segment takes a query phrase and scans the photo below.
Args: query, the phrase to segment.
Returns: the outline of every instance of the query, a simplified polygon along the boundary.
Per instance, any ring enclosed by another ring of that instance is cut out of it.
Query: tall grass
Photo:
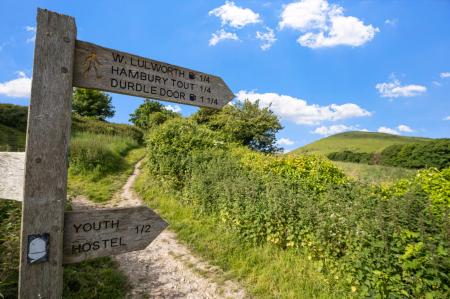
[[[130,137],[115,136],[107,135],[101,135],[90,133],[80,133],[71,138],[70,151],[70,171],[74,174],[91,174],[96,177],[99,177],[105,174],[120,170],[124,167],[124,162],[122,157],[131,149],[138,147],[138,143]]]

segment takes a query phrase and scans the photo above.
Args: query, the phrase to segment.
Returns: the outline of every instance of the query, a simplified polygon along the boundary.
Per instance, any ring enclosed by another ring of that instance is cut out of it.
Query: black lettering
[[[108,239],[104,240],[102,240],[103,244],[103,248],[107,248],[107,242],[110,240]]]
[[[76,245],[72,244],[72,254],[80,253],[81,251],[81,245],[79,244]]]
[[[79,230],[81,228],[82,224],[79,224],[78,227],[75,223],[74,226],[74,227],[76,231],[77,234]]]
[[[85,252],[90,251],[91,249],[91,245],[90,243],[86,243],[82,245],[82,251]]]
[[[118,81],[115,79],[111,78],[111,87],[117,87],[118,85]]]
[[[90,223],[85,223],[83,226],[83,230],[86,232],[90,232],[88,231],[92,230],[92,225]]]
[[[120,237],[119,240],[119,245],[121,246],[125,246],[128,244],[122,243],[122,237]]]
[[[94,241],[92,245],[93,245],[92,248],[94,250],[98,250],[100,247],[99,241]]]
[[[155,95],[156,93],[157,95],[157,87],[153,86],[151,86],[151,94]]]
[[[115,228],[113,227],[119,228],[119,220],[116,221],[112,220],[111,221],[111,228]]]
[[[111,68],[111,72],[112,74],[116,73],[116,75],[119,75],[119,67],[112,66]]]
[[[126,89],[130,90],[130,89],[134,91],[134,83],[132,82],[127,82],[128,84],[128,88]]]
[[[117,238],[113,238],[109,241],[111,241],[111,247],[116,247],[120,245],[117,245],[118,239]]]
[[[117,62],[122,63],[122,62],[124,58],[124,56],[117,53],[112,52],[112,54],[114,62]]]

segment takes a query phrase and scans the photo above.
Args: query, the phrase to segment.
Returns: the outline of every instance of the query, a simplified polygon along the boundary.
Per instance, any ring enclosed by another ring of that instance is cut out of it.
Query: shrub
[[[0,123],[11,128],[14,128],[20,131],[25,132],[27,127],[27,123],[28,107],[26,106],[22,106],[10,104],[0,104]]]
[[[419,172],[416,178],[400,181],[394,185],[372,187],[350,181],[328,160],[313,156],[275,156],[253,152],[245,148],[221,142],[220,135],[187,120],[170,120],[150,134],[148,141],[148,169],[163,183],[169,181],[169,186],[176,190],[180,202],[194,208],[200,217],[205,214],[214,216],[219,224],[237,233],[242,242],[257,245],[267,243],[285,250],[289,249],[298,253],[300,258],[306,257],[315,261],[318,271],[325,273],[330,284],[344,284],[350,292],[356,292],[360,297],[383,298],[448,298],[450,281],[447,272],[450,267],[449,248],[450,169],[441,170],[430,169]]]
[[[450,139],[438,139],[424,143],[415,143],[403,145],[393,145],[384,149],[381,153],[381,163],[384,165],[405,167],[408,168],[416,168],[435,167],[439,169],[450,167]]]
[[[358,163],[364,163],[368,164],[372,162],[373,154],[371,153],[361,153],[349,151],[344,151],[342,152],[333,152],[327,155],[327,157],[331,160],[336,161],[340,161]]]

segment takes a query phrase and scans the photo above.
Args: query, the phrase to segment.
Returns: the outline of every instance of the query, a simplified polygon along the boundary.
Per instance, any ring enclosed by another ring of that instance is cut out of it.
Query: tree
[[[103,92],[95,90],[79,88],[76,88],[74,92],[73,97],[72,107],[73,111],[79,115],[93,117],[104,121],[106,118],[114,116],[115,112],[111,102],[112,98],[107,94]]]
[[[180,115],[172,111],[166,109],[165,106],[158,102],[146,99],[144,103],[137,108],[134,113],[130,114],[130,121],[136,126],[142,129],[146,130],[158,125],[162,124],[167,120],[174,117],[178,117]]]
[[[254,150],[266,153],[273,153],[282,150],[276,144],[276,134],[282,127],[276,115],[268,108],[259,108],[259,100],[253,103],[246,99],[244,102],[240,102],[235,105],[227,105],[221,111],[216,111],[206,108],[202,108],[192,117],[198,124],[204,124],[213,130],[222,132],[227,136],[230,141],[239,143],[249,147]]]

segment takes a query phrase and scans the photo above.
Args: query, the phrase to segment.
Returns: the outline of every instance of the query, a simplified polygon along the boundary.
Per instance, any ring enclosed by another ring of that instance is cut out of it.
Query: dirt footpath
[[[122,254],[114,257],[118,263],[120,268],[127,276],[131,285],[131,289],[128,294],[128,298],[191,298],[195,299],[206,298],[246,298],[245,290],[235,282],[225,279],[221,270],[208,264],[208,263],[193,255],[189,249],[177,241],[176,234],[166,229],[144,250]],[[134,171],[120,192],[113,197],[112,201],[104,205],[96,205],[82,197],[77,197],[73,203],[74,209],[94,208],[127,207],[138,206],[143,204],[140,198],[132,189],[135,180],[139,172],[139,162]]]

